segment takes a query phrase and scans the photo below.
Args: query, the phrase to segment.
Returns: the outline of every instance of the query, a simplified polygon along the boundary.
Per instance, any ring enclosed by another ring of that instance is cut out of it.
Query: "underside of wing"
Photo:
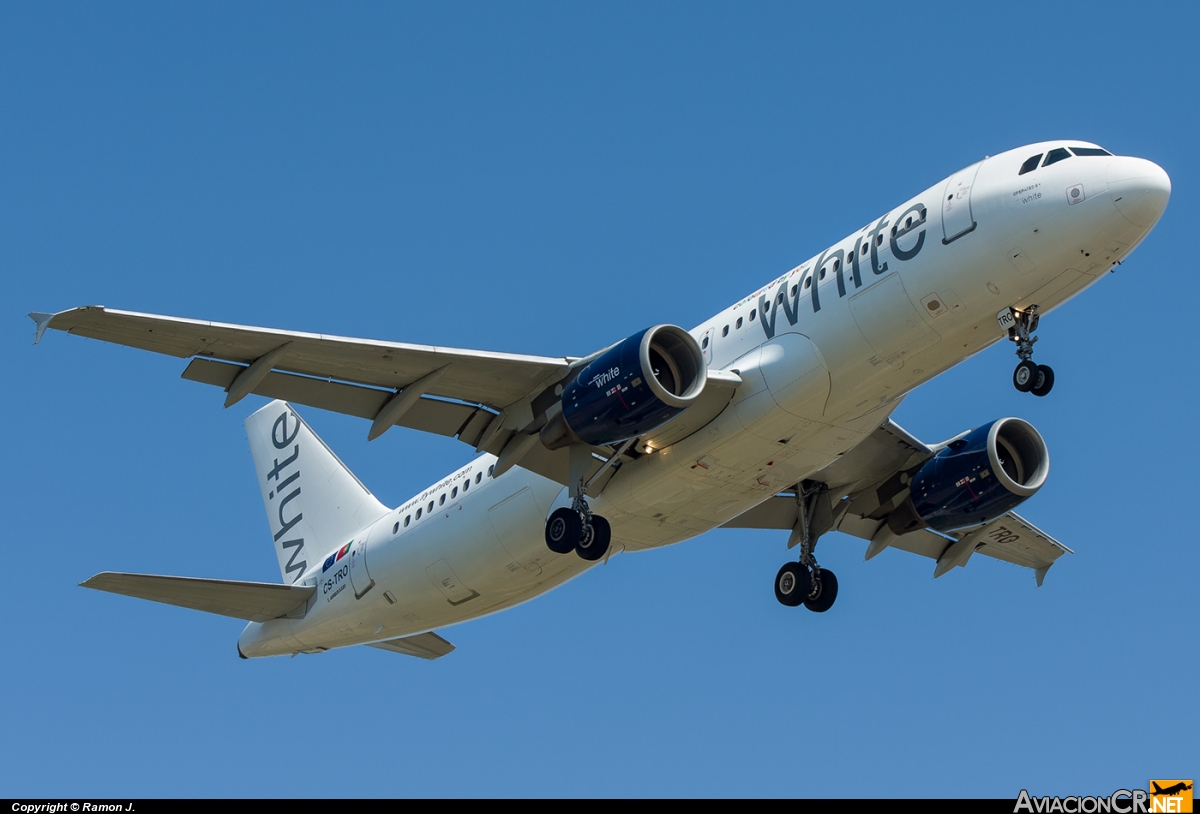
[[[102,572],[81,583],[82,587],[193,609],[250,621],[262,622],[296,613],[302,614],[316,588],[303,586],[112,572]]]
[[[800,539],[799,525],[805,515],[801,505],[809,506],[809,524],[815,537],[834,530],[868,541],[865,558],[870,559],[888,548],[896,548],[935,560],[934,577],[939,577],[956,567],[965,566],[975,552],[1034,570],[1039,587],[1052,563],[1071,550],[1012,511],[977,526],[943,533],[920,527],[898,534],[889,526],[888,516],[907,499],[913,472],[947,444],[928,446],[889,420],[858,446],[806,482],[773,497],[731,521],[724,527],[792,530],[792,540]]]
[[[252,394],[360,417],[372,422],[367,439],[376,438],[392,426],[402,426],[459,439],[479,451],[496,455],[496,474],[517,465],[564,485],[588,484],[588,494],[597,495],[620,466],[641,455],[645,446],[662,449],[698,431],[724,410],[741,380],[735,372],[707,371],[706,384],[690,406],[640,438],[599,446],[581,441],[562,448],[542,443],[541,429],[561,411],[563,387],[591,357],[539,357],[369,340],[228,324],[123,311],[93,305],[52,314],[34,313],[38,341],[47,328],[181,358],[193,357],[181,376],[225,390],[227,407]]]

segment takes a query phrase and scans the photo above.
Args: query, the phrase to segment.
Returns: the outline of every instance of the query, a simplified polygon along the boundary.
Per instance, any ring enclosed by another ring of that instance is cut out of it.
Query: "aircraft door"
[[[944,236],[943,243],[947,244],[975,229],[976,225],[971,207],[971,192],[975,178],[982,162],[977,163],[954,174],[948,181],[942,196],[942,215]]]
[[[367,571],[366,557],[368,535],[364,535],[362,539],[357,539],[351,544],[350,557],[350,577],[356,599],[360,598],[376,584]]]

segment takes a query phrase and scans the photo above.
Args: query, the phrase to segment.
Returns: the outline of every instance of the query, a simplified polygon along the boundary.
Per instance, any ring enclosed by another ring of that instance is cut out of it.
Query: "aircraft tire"
[[[590,561],[595,561],[603,558],[608,551],[611,538],[611,526],[606,519],[595,514],[591,518],[592,535],[581,535],[580,540],[575,546],[575,550],[582,559]]]
[[[1038,365],[1037,370],[1038,374],[1036,378],[1036,382],[1030,391],[1034,396],[1043,397],[1047,395],[1051,390],[1054,384],[1054,374],[1051,367],[1044,365]]]
[[[1030,392],[1038,380],[1038,367],[1030,361],[1026,360],[1019,363],[1015,369],[1013,375],[1013,383],[1015,388],[1021,392]]]
[[[789,607],[798,607],[810,592],[811,584],[811,573],[808,569],[797,562],[788,562],[778,571],[775,581],[775,596],[780,603]]]
[[[566,554],[574,550],[582,535],[582,520],[579,513],[569,508],[560,508],[553,512],[547,522],[545,529],[545,541],[548,547],[553,553]]]
[[[838,589],[838,582],[833,572],[825,569],[820,569],[819,575],[813,582],[812,588],[804,603],[805,607],[814,612],[822,613],[830,609],[836,600]]]

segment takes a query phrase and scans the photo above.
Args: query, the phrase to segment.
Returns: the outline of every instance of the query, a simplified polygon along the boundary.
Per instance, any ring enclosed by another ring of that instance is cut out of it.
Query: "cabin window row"
[[[734,324],[734,330],[741,329],[745,323],[755,321],[757,316],[757,309],[752,309],[747,318],[739,317]],[[707,349],[711,339],[706,335],[702,340],[701,345],[701,349]],[[722,337],[728,336],[730,331],[730,325],[725,325],[722,329]]]
[[[891,228],[891,237],[899,237],[899,229],[907,230],[925,221],[927,216],[926,208],[921,208],[915,217],[911,215],[907,216],[902,226],[898,223]],[[830,267],[835,274],[841,267],[842,263],[840,258],[835,257],[831,266],[822,267],[818,275],[818,280],[824,280]],[[860,250],[861,255],[865,257],[869,252],[870,241],[863,241]],[[782,305],[786,293],[782,289],[775,298],[775,305]],[[804,279],[803,285],[805,290],[810,290],[813,278],[809,276]],[[798,291],[798,284],[793,284],[788,292],[794,299]],[[881,247],[884,241],[883,233],[877,235],[875,240],[876,246]],[[721,333],[722,337],[728,337],[730,330],[730,325],[726,324],[722,329]],[[710,343],[709,336],[704,336],[701,345],[702,349],[707,349]],[[739,317],[734,324],[734,331],[743,327],[743,318]],[[757,309],[752,309],[748,318],[749,323],[755,321],[757,313]],[[847,249],[846,257],[851,258],[854,253],[854,249]],[[771,307],[771,301],[764,304],[764,313]]]
[[[435,507],[435,501],[431,499],[427,506],[418,508],[415,513],[410,513],[403,518],[403,525],[406,529],[413,520],[418,520],[425,514],[432,514]],[[451,499],[456,498],[460,491],[460,487],[455,485],[448,494],[444,492],[436,499],[436,505],[440,506],[445,504],[447,496]],[[471,484],[471,479],[467,478],[461,487],[461,492],[465,495]],[[477,472],[474,478],[474,483],[479,484],[484,476],[483,472]],[[494,465],[489,467],[486,474],[489,479],[493,477]],[[393,534],[397,533],[401,525],[399,520],[393,526]]]

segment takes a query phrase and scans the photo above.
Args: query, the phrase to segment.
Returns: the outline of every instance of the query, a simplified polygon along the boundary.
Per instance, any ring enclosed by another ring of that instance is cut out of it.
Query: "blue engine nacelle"
[[[541,430],[541,439],[546,448],[555,449],[580,442],[596,445],[611,445],[631,439],[657,428],[686,409],[700,396],[707,379],[707,368],[697,341],[680,327],[659,324],[628,337],[605,351],[587,365],[564,387],[561,398],[561,408]]]
[[[922,526],[945,532],[983,524],[1003,515],[1037,492],[1045,482],[1049,471],[1049,455],[1044,440],[1031,424],[1019,418],[1002,418],[973,430],[950,442],[922,465],[910,482],[910,497],[888,517],[889,526],[898,535]]]

